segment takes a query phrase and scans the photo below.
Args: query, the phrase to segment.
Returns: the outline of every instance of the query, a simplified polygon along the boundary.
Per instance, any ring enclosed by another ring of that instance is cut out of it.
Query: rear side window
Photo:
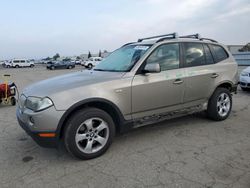
[[[203,49],[203,45],[200,43],[192,43],[186,42],[188,43],[183,43],[184,45],[184,53],[185,63],[185,67],[199,66],[204,65],[206,64],[204,51]]]
[[[224,60],[228,58],[228,54],[227,53],[224,49],[224,48],[218,45],[210,45],[210,46],[212,49],[214,54],[213,54],[215,58],[215,61],[218,62]]]
[[[214,60],[211,52],[207,44],[202,45],[204,46],[205,57],[206,59],[206,64],[214,64]]]

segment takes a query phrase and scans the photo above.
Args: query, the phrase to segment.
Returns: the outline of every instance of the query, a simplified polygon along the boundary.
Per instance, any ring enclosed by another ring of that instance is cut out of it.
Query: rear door
[[[146,73],[148,74],[139,73],[135,76],[132,82],[132,113],[134,119],[153,115],[163,113],[169,111],[175,110],[181,107],[183,101],[184,89],[184,84],[182,79],[184,75],[184,70],[180,68],[181,64],[180,57],[180,48],[179,43],[167,43],[169,44],[164,44],[156,48],[149,56],[144,63],[144,65],[152,63],[159,63],[161,68],[161,72],[157,73]]]
[[[210,95],[214,88],[214,84],[216,76],[216,70],[214,70],[214,60],[210,50],[207,44],[200,43],[196,42],[184,42],[183,44],[182,42],[183,52],[184,63],[186,79],[185,77],[185,79],[186,85],[184,97],[184,103],[192,102],[207,99]]]

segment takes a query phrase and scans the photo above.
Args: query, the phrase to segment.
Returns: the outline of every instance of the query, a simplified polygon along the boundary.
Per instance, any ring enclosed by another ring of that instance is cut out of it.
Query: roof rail
[[[200,38],[200,40],[207,40],[213,42],[218,43],[218,41],[212,39],[206,38]]]
[[[180,38],[190,38],[201,39],[201,37],[199,33],[197,33],[195,34],[183,36],[178,37]]]
[[[178,33],[174,32],[176,33],[172,33],[163,35],[154,36],[145,38],[138,39],[138,42],[142,42],[143,40],[147,40],[152,39],[164,37],[165,38],[178,38]]]
[[[212,39],[206,38],[202,38],[200,34],[196,33],[198,34],[187,35],[185,36],[181,36],[178,38],[189,38],[201,40],[208,40],[212,42],[219,43],[217,41]]]

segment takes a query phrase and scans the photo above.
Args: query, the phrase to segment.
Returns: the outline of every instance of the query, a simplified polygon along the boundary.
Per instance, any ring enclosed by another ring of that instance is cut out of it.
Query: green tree
[[[53,60],[57,60],[59,57],[60,59],[60,57],[59,53],[57,53],[53,56]]]
[[[247,44],[240,49],[239,48],[239,52],[246,52],[250,51],[250,43]]]
[[[90,50],[88,54],[88,59],[93,56],[91,54],[90,52]]]

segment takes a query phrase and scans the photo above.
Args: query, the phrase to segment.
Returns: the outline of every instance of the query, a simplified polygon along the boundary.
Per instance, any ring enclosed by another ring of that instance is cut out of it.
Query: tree
[[[239,48],[239,52],[246,52],[250,51],[250,43],[247,44],[240,49]]]
[[[90,50],[88,54],[88,59],[93,56],[91,54],[90,52]]]
[[[50,59],[52,58],[48,57],[43,60],[47,61],[52,60]]]
[[[60,57],[59,53],[57,53],[53,56],[53,60],[57,60],[59,57],[60,59]]]
[[[97,56],[102,57],[102,54],[100,49],[99,51],[99,55]]]

